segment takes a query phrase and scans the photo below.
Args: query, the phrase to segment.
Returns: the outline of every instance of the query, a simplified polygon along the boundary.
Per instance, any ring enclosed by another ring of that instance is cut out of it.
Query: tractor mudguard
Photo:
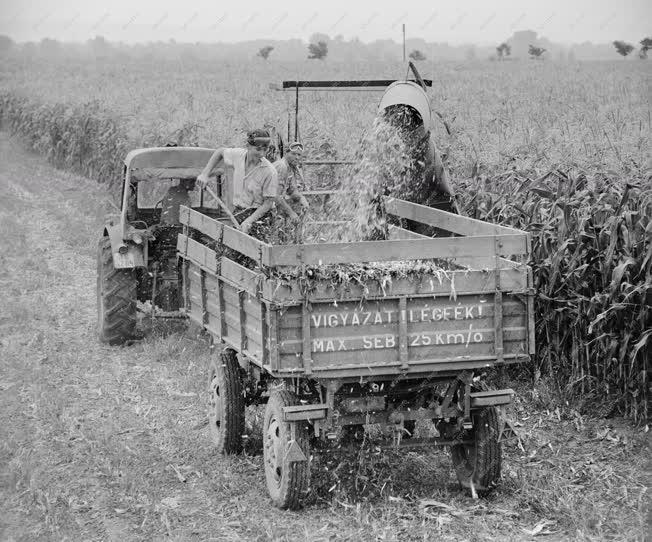
[[[120,224],[105,226],[105,233],[110,239],[113,261],[115,269],[126,269],[146,266],[142,244],[141,246],[124,240],[123,229]],[[125,253],[123,246],[127,249]]]

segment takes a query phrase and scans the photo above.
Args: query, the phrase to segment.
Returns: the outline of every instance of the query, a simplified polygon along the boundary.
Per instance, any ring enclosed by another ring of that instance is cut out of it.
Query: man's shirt
[[[303,189],[302,183],[303,179],[300,172],[297,168],[290,165],[284,157],[272,163],[277,172],[279,185],[279,194],[284,196],[294,194],[298,191]]]
[[[276,170],[266,158],[262,158],[260,163],[245,174],[246,149],[238,148],[226,148],[223,154],[224,163],[227,167],[227,176],[231,184],[233,197],[232,202],[234,207],[249,208],[261,206],[266,198],[275,198],[279,192],[278,176]]]

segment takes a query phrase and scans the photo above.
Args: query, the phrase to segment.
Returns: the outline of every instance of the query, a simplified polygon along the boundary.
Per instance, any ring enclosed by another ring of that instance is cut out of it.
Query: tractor
[[[97,278],[98,326],[100,340],[111,345],[119,345],[136,339],[137,303],[149,304],[153,316],[165,318],[185,317],[181,309],[180,276],[177,263],[177,237],[182,228],[179,219],[179,207],[185,205],[211,217],[222,216],[214,201],[205,192],[192,190],[196,178],[208,161],[215,149],[171,146],[137,149],[128,153],[124,161],[120,214],[108,217],[98,245]],[[221,179],[217,175],[214,179],[214,191],[221,193]]]

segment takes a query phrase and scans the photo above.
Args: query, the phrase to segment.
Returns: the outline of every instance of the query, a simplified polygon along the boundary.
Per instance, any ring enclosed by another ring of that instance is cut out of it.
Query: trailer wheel
[[[242,435],[244,431],[245,412],[243,387],[240,372],[240,367],[234,351],[227,349],[220,354],[219,358],[213,357],[210,370],[208,404],[209,412],[209,424],[212,438],[219,452],[223,454],[236,454],[242,452]]]
[[[473,429],[462,434],[462,439],[474,441],[469,444],[457,444],[451,446],[452,460],[459,483],[464,487],[469,489],[473,486],[478,495],[487,494],[498,482],[501,472],[501,444],[499,440],[500,431],[498,413],[495,407],[490,407],[481,410],[473,415]]]
[[[268,491],[274,505],[282,509],[298,509],[308,492],[310,476],[310,452],[307,428],[299,422],[284,422],[283,417],[283,407],[296,405],[298,401],[293,393],[283,390],[277,390],[272,392],[266,407],[263,428],[264,450],[264,466]],[[292,429],[293,423],[295,435],[293,440]]]

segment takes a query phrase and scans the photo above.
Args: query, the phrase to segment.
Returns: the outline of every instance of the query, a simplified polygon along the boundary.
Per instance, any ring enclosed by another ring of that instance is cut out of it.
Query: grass
[[[108,192],[89,180],[50,168],[0,135],[1,224],[8,225],[1,272],[2,296],[0,391],[0,508],[0,538],[10,540],[293,540],[522,540],[550,532],[552,539],[593,540],[643,540],[647,534],[649,433],[620,419],[591,419],[560,403],[548,380],[518,388],[518,400],[510,414],[522,439],[506,444],[505,473],[500,487],[488,499],[474,500],[458,487],[446,452],[367,454],[319,458],[319,465],[341,464],[340,471],[315,473],[315,502],[298,513],[274,510],[266,495],[260,450],[260,412],[248,411],[249,442],[245,456],[217,457],[210,441],[202,399],[210,350],[197,329],[155,325],[143,341],[125,349],[102,346],[95,339],[94,248]],[[357,480],[359,491],[350,489]],[[69,236],[78,236],[72,246]]]

